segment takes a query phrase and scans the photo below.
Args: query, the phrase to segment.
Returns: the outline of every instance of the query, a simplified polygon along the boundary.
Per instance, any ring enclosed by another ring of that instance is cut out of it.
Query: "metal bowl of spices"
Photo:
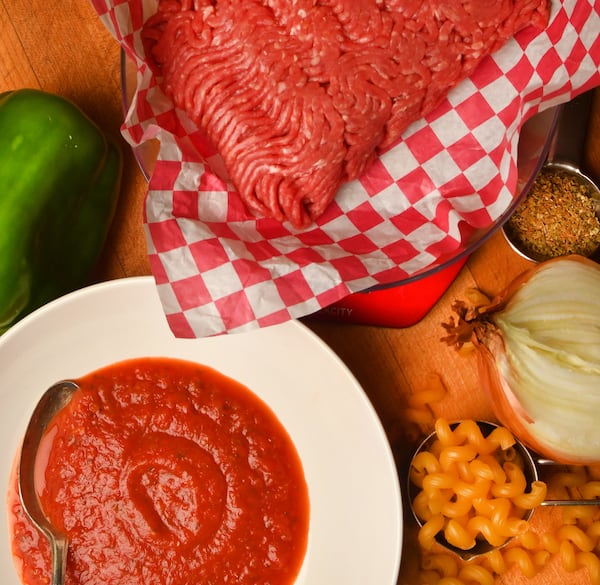
[[[503,232],[512,249],[526,259],[537,262],[575,253],[600,262],[600,189],[584,168],[584,146],[590,127],[590,121],[595,104],[593,92],[589,91],[564,104],[561,109],[546,161],[540,170],[527,193],[503,226]]]
[[[504,227],[504,233],[510,245],[517,253],[526,258],[538,262],[559,256],[574,254],[600,259],[600,191],[594,182],[577,168],[566,163],[548,163],[541,169],[526,197],[511,216]]]

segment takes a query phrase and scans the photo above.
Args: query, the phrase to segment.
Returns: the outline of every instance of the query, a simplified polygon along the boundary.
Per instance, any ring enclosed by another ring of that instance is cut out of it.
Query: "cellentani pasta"
[[[600,499],[600,466],[580,466],[566,467],[551,476],[548,483],[536,482],[527,490],[522,464],[518,460],[514,438],[508,430],[500,427],[484,438],[476,421],[466,420],[454,428],[444,419],[435,420],[437,441],[416,456],[409,471],[410,478],[419,489],[413,501],[416,513],[424,524],[417,533],[421,560],[409,585],[486,585],[510,583],[512,572],[517,571],[532,579],[552,563],[557,563],[565,572],[584,571],[588,574],[581,584],[600,585],[600,506],[567,506],[560,509],[540,508],[535,514],[552,514],[557,517],[552,529],[539,534],[525,517],[525,512],[539,506],[549,492],[556,499]],[[466,562],[441,547],[435,540],[440,533],[455,547],[469,549],[481,538],[503,546]]]
[[[447,394],[447,390],[442,379],[436,373],[430,373],[425,376],[424,385],[420,390],[408,396],[407,403],[403,410],[404,430],[408,436],[417,439],[421,434],[434,425],[435,421],[433,406],[442,401]]]
[[[494,428],[489,435],[484,436],[478,424],[471,420],[462,421],[453,429],[445,419],[438,419],[435,424],[436,438],[428,448],[417,453],[413,460],[409,473],[410,481],[420,489],[413,501],[413,509],[423,525],[418,534],[419,544],[426,550],[432,550],[437,535],[442,534],[449,544],[463,550],[472,549],[478,540],[484,540],[493,546],[503,546],[509,539],[527,532],[529,526],[524,517],[526,511],[534,509],[546,498],[546,484],[537,481],[529,488],[518,453],[514,448],[515,440],[511,432],[503,427]]]

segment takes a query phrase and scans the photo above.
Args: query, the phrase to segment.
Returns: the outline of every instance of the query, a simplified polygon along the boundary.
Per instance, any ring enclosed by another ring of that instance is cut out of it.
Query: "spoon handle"
[[[546,500],[541,503],[541,506],[576,506],[580,505],[587,506],[600,506],[600,499],[575,499],[573,500]]]
[[[65,585],[66,564],[68,545],[67,539],[61,536],[55,536],[55,538],[51,539],[52,559],[52,564],[51,585]]]
[[[561,499],[557,500],[546,500],[541,503],[541,506],[576,506],[578,505],[591,506],[595,505],[600,507],[600,499],[574,499],[572,500]],[[563,465],[550,459],[544,458],[537,458],[534,463],[538,466],[550,467],[553,466],[560,466]]]

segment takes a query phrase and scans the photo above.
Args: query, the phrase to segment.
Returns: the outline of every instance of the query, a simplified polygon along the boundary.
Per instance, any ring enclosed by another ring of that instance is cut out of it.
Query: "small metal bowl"
[[[515,453],[514,461],[519,460],[523,466],[523,471],[529,491],[532,484],[540,479],[540,469],[562,465],[552,460],[539,457],[521,442],[518,438],[514,436],[515,442],[511,448]],[[469,549],[462,549],[451,544],[447,541],[442,533],[438,533],[435,540],[443,547],[466,561],[502,548],[508,544],[514,537],[508,539],[503,545],[497,546],[491,544],[485,539],[477,540],[475,546]],[[596,506],[600,504],[600,499],[546,499],[539,505],[543,507],[552,506],[571,506],[584,505]],[[419,488],[410,480],[410,467],[407,482],[407,493],[411,511],[419,527],[423,526],[423,522],[416,513],[413,503],[416,496],[419,492]],[[411,467],[414,459],[420,452],[429,450],[437,437],[435,430],[423,440],[416,450],[411,461]],[[488,436],[499,425],[485,421],[476,421],[484,437]],[[535,509],[524,510],[523,520],[530,520]],[[461,422],[457,421],[450,424],[450,428],[454,430]]]
[[[475,546],[469,549],[462,549],[451,544],[445,539],[444,535],[441,531],[436,537],[436,541],[442,546],[467,561],[501,547],[494,546],[485,540],[477,540]],[[534,460],[530,452],[520,441],[516,440],[514,447],[516,454],[523,462],[523,469],[525,477],[529,486],[535,481],[539,479],[537,468]],[[420,489],[411,481],[409,472],[407,491],[410,508],[419,527],[423,526],[423,522],[419,517],[416,512],[413,505],[414,500]],[[423,440],[417,449],[413,457],[413,460],[420,452],[429,450],[437,438],[435,430]],[[484,437],[488,436],[498,425],[485,421],[476,421]],[[534,510],[527,510],[523,518],[528,521]],[[450,424],[450,428],[454,429],[459,425],[459,421]]]
[[[549,171],[555,171],[565,174],[570,175],[587,188],[590,197],[594,203],[596,217],[600,220],[600,189],[592,179],[581,171],[577,166],[567,162],[556,161],[546,163],[542,168],[540,172]],[[533,262],[541,262],[556,256],[548,255],[540,255],[523,245],[510,226],[510,218],[502,227],[502,232],[506,240],[514,252],[523,258]],[[586,254],[589,258],[598,262],[600,261],[600,246],[597,246],[591,253]]]

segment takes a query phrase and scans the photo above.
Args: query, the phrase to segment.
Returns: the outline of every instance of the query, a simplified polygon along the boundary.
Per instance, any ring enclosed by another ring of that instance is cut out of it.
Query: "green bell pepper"
[[[115,211],[120,189],[122,169],[122,152],[75,104],[59,96],[34,89],[21,89],[0,94],[0,334],[27,314],[46,303],[88,283],[103,246]]]

